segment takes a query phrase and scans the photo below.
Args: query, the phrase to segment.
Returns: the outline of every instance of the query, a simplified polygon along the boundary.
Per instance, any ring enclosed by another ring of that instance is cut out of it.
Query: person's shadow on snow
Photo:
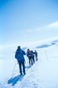
[[[8,84],[11,84],[11,82],[13,87],[17,82],[22,80],[24,76],[25,75],[18,75],[14,77],[9,79],[8,82]]]

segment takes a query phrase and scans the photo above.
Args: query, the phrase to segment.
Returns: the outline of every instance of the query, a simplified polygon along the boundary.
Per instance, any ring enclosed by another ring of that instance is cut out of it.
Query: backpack
[[[15,54],[15,58],[19,61],[25,60],[24,59],[22,50],[17,50]]]

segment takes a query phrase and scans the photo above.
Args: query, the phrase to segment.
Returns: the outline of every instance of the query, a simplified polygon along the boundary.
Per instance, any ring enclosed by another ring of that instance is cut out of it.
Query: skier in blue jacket
[[[21,48],[19,45],[16,51],[15,56],[16,60],[17,59],[19,66],[21,76],[24,72],[24,76],[25,74],[25,58],[24,57],[25,53]]]

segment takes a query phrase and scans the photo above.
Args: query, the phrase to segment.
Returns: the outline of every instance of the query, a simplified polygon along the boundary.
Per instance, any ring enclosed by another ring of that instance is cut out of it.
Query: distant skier
[[[31,56],[32,64],[35,62],[34,57],[34,53],[32,49],[31,52],[30,50]]]
[[[36,50],[35,50],[34,54],[37,62],[38,59],[38,54]]]
[[[27,56],[29,60],[29,66],[31,64],[31,60],[30,49],[27,49]]]
[[[25,58],[24,57],[25,53],[21,48],[19,45],[18,47],[15,54],[15,58],[17,59],[19,66],[20,73],[22,76],[22,69],[25,76]]]
[[[27,49],[27,56],[29,60],[29,65],[32,65],[34,62],[34,57],[32,49],[30,52],[30,49]]]

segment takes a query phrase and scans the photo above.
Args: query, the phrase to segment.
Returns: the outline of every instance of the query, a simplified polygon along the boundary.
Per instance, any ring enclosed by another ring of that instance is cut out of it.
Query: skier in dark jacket
[[[31,58],[30,49],[27,49],[27,56],[29,60],[29,66],[31,63]]]
[[[27,51],[27,56],[29,60],[29,65],[31,65],[35,62],[34,59],[34,55],[32,49],[31,52],[28,48]]]
[[[21,76],[22,74],[22,69],[24,74],[25,74],[25,61],[24,57],[25,53],[21,48],[19,45],[16,51],[15,56],[16,60],[17,59],[19,66]],[[23,70],[22,68],[23,66]]]
[[[33,50],[30,51],[31,53],[32,65],[35,61],[34,58],[34,54]]]

